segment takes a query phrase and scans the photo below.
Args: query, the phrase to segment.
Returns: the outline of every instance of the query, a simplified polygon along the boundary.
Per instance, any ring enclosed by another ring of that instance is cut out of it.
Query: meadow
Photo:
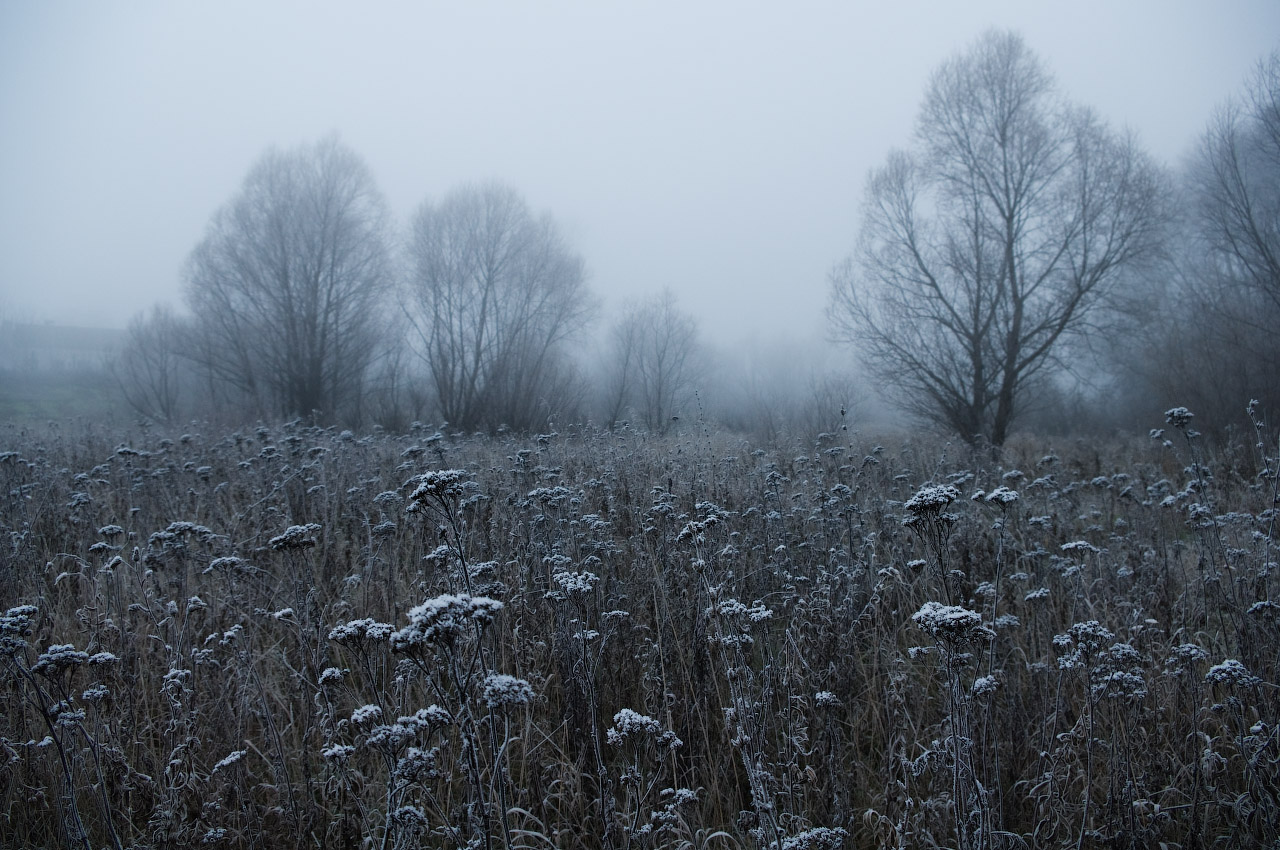
[[[658,439],[636,431],[571,428],[532,437],[442,435],[431,427],[365,436],[293,422],[235,431],[0,427],[0,835],[16,847],[679,848],[1275,847],[1280,836],[1280,607],[1275,603],[1277,452],[1261,422],[1211,446],[1176,408],[1147,437],[1098,441],[1015,439],[1000,451],[920,438],[825,434],[812,441],[758,446],[735,435],[697,431]]]

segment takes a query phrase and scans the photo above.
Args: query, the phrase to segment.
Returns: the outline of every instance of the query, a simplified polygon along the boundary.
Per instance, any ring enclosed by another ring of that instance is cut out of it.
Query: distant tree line
[[[548,214],[536,214],[514,189],[497,183],[464,186],[419,206],[402,234],[396,230],[368,168],[358,155],[333,137],[286,151],[270,150],[252,167],[236,196],[215,213],[184,267],[186,314],[161,305],[134,319],[112,367],[123,398],[138,416],[170,424],[196,417],[230,422],[298,418],[317,423],[406,429],[416,420],[460,432],[544,429],[561,422],[596,421],[604,427],[637,427],[661,435],[692,415],[711,370],[711,354],[700,341],[698,323],[668,290],[623,306],[598,342],[590,334],[601,311],[588,285],[584,262]],[[732,386],[751,380],[743,369],[717,393],[722,407],[734,406]],[[788,425],[805,427],[797,416]]]
[[[1206,430],[1242,423],[1247,400],[1262,417],[1280,412],[1280,54],[1261,62],[1243,91],[1214,115],[1189,162],[1176,174],[1152,162],[1131,134],[1114,131],[1092,111],[1065,99],[1040,61],[1015,33],[992,31],[937,68],[927,87],[912,143],[869,174],[856,250],[831,272],[828,317],[833,338],[855,354],[842,369],[806,367],[774,345],[728,354],[711,350],[670,289],[627,304],[604,325],[581,258],[547,213],[536,213],[513,188],[499,184],[467,185],[421,204],[402,231],[393,221],[364,161],[335,138],[287,151],[269,150],[251,169],[237,195],[216,213],[184,267],[186,315],[160,307],[135,319],[114,368],[123,397],[137,414],[168,423],[196,416],[246,420],[300,417],[318,423],[404,428],[419,420],[460,431],[535,430],[574,420],[664,434],[692,417],[771,437],[846,428],[870,394],[860,375],[874,377],[880,393],[913,418],[975,443],[1003,444],[1018,428],[1057,431],[1142,427],[1167,406],[1192,406]]]

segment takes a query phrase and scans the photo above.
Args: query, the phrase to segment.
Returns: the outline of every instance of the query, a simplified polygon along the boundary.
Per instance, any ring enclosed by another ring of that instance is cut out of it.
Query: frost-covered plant
[[[504,605],[499,601],[483,596],[474,597],[468,594],[441,594],[411,609],[408,613],[409,624],[389,634],[391,647],[398,652],[411,653],[429,648],[434,645],[449,648],[461,636],[489,624]]]

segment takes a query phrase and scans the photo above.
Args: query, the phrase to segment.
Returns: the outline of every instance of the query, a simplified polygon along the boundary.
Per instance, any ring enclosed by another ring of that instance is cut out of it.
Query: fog
[[[937,63],[991,26],[1017,29],[1053,72],[1065,93],[1132,131],[1157,158],[1176,164],[1214,110],[1280,35],[1280,7],[1265,0],[1222,8],[1205,4],[909,4],[678,4],[380,4],[372,8],[333,4],[4,4],[0,19],[0,305],[19,319],[116,328],[157,300],[181,304],[181,267],[213,212],[235,193],[251,164],[270,146],[289,148],[333,132],[364,157],[401,222],[422,201],[469,181],[502,179],[554,216],[587,263],[590,285],[606,304],[670,287],[712,340],[735,341],[754,334],[822,335],[828,270],[854,243],[864,175],[895,146],[907,145],[927,76]]]

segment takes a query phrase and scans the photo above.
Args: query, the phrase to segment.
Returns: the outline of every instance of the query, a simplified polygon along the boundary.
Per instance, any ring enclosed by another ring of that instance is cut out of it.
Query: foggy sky
[[[854,245],[864,176],[894,147],[907,145],[929,72],[992,25],[1016,29],[1055,75],[1064,93],[1135,133],[1149,152],[1172,166],[1187,152],[1218,104],[1238,91],[1254,63],[1280,44],[1280,2],[866,3],[381,3],[6,2],[0,5],[0,316],[117,328],[157,300],[181,305],[181,267],[214,211],[233,196],[252,163],[270,146],[291,147],[334,131],[368,163],[400,223],[420,202],[469,181],[503,179],[556,219],[587,262],[591,285],[607,306],[670,286],[714,340],[783,334],[822,336],[827,272]]]

